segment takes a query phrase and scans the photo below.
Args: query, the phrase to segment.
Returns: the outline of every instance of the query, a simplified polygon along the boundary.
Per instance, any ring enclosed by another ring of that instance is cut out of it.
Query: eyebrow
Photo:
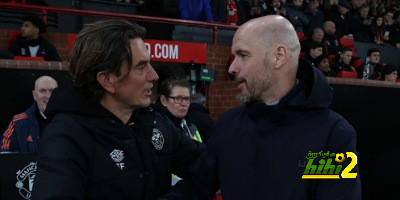
[[[250,52],[250,51],[242,49],[239,49],[235,51],[234,54],[249,54]]]

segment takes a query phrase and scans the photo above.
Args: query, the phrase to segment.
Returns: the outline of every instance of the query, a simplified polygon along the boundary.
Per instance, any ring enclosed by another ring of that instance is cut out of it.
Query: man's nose
[[[153,82],[153,81],[157,81],[159,78],[158,74],[157,73],[151,65],[150,66],[150,70],[147,77],[148,81]]]
[[[236,62],[237,64],[236,59],[236,57],[231,64],[228,70],[229,74],[232,74],[233,75],[237,73],[237,67]]]

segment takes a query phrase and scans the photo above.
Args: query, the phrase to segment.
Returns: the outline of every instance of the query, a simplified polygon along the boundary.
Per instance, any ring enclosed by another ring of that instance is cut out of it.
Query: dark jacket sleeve
[[[66,124],[65,121],[73,121],[69,116],[56,116],[51,123],[47,126],[42,138],[38,156],[37,169],[32,197],[33,200],[60,199],[84,199],[85,195],[85,186],[88,184],[86,174],[89,174],[87,165],[88,157],[82,152],[86,152],[82,148],[90,148],[89,145],[85,144],[85,138],[73,133],[83,132],[80,128],[72,123]]]
[[[173,154],[174,154],[173,163],[173,168],[172,166],[173,173],[179,176],[180,177],[186,177],[187,173],[192,166],[195,161],[203,152],[205,148],[205,145],[199,142],[192,139],[188,136],[182,132],[180,132],[175,134],[175,146]]]
[[[218,178],[217,162],[214,154],[207,150],[194,165],[194,167],[190,171],[187,177],[185,177],[183,181],[179,181],[173,188],[170,193],[160,197],[160,200],[170,199],[179,200],[211,200],[214,196],[219,187],[218,181],[217,176]]]
[[[61,60],[58,54],[56,49],[53,45],[48,42],[47,42],[46,46],[47,50],[47,56],[45,56],[47,61],[61,61]]]
[[[218,173],[218,165],[216,156],[218,153],[219,142],[223,141],[223,137],[222,134],[215,134],[210,140],[203,155],[197,160],[193,167],[185,178],[174,186],[170,192],[160,197],[160,200],[170,199],[177,200],[209,200],[213,198],[216,192],[219,188]],[[224,133],[219,131],[218,126],[217,127],[215,133]],[[224,119],[222,116],[219,121],[220,125]]]
[[[14,55],[12,56],[20,56],[21,54],[20,50],[21,48],[21,47],[18,42],[18,40],[17,40],[13,42],[8,49],[8,51],[12,54]]]
[[[315,193],[315,199],[327,200],[332,199],[352,199],[357,200],[361,199],[361,185],[358,164],[349,173],[357,173],[357,178],[345,178],[330,180],[325,180],[323,179],[317,182]],[[331,150],[332,152],[343,153],[346,157],[343,165],[343,169],[349,166],[350,163],[357,163],[357,159],[354,160],[346,155],[346,152],[351,152],[357,155],[356,148],[356,133],[352,126],[348,122],[342,118],[338,122],[334,129],[331,132],[329,140],[327,145],[327,149]]]

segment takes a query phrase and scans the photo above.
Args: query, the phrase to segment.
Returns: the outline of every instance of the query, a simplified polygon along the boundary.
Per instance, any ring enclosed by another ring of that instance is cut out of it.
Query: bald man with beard
[[[311,152],[333,152],[337,153],[356,152],[356,133],[352,126],[342,117],[329,109],[332,99],[332,90],[323,74],[318,69],[307,66],[298,66],[300,46],[295,30],[288,20],[280,16],[270,15],[249,21],[240,27],[235,34],[231,50],[235,58],[228,71],[235,76],[240,92],[237,98],[243,104],[224,113],[218,121],[214,137],[209,140],[206,151],[192,170],[189,176],[175,186],[171,192],[161,197],[161,199],[211,199],[219,188],[224,200],[236,200],[255,199],[259,200],[280,199],[295,200],[324,199],[361,199],[361,188],[359,175],[351,179],[302,179],[308,168],[318,164],[318,159],[310,160],[307,154]],[[342,166],[346,166],[351,159],[346,159]],[[351,172],[358,173],[358,165]]]
[[[25,153],[36,153],[38,150],[39,139],[44,128],[47,124],[46,116],[44,115],[44,111],[51,96],[52,92],[58,85],[56,80],[49,76],[40,76],[35,82],[35,87],[32,93],[33,97],[35,101],[25,112],[15,115],[4,133],[1,137],[1,151],[5,151]]]

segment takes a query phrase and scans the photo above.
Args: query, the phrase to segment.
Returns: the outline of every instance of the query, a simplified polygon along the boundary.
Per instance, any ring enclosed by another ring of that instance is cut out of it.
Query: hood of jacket
[[[256,119],[262,116],[268,115],[275,120],[285,121],[286,119],[294,117],[295,113],[301,114],[301,112],[322,109],[327,109],[331,104],[333,96],[333,90],[330,86],[325,76],[317,69],[309,65],[305,62],[301,62],[299,66],[297,74],[297,82],[293,89],[279,101],[278,105],[268,106],[262,102],[251,102],[246,104],[245,106],[249,113],[252,119]]]
[[[117,119],[119,119],[109,111],[102,106],[99,102],[95,102],[91,101],[82,95],[80,93],[77,88],[73,84],[72,77],[68,77],[60,86],[53,91],[45,111],[45,115],[52,118],[58,113],[65,113],[83,115],[97,117],[111,117]]]
[[[200,112],[207,114],[210,114],[208,110],[208,109],[201,105],[196,103],[191,103],[188,111],[189,112],[197,111]]]

